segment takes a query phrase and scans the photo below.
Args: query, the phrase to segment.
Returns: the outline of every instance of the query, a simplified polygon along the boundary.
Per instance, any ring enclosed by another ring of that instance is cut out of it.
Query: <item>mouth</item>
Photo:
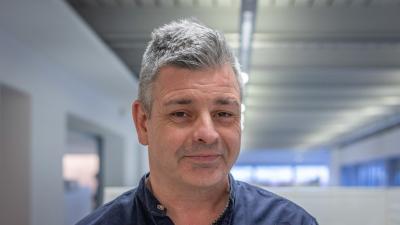
[[[184,157],[196,163],[214,163],[218,161],[222,155],[216,154],[204,154],[200,155],[189,155]]]

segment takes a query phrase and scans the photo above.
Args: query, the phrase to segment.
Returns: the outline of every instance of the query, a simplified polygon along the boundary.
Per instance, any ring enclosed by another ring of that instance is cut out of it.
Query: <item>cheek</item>
[[[241,142],[241,129],[239,128],[234,129],[230,128],[230,129],[221,130],[220,134],[227,146],[230,152],[230,154],[234,154],[239,151]]]
[[[183,145],[187,141],[189,137],[189,133],[184,130],[186,129],[182,129],[173,128],[169,129],[166,129],[163,139],[164,139],[166,143],[165,143],[169,148],[173,148],[175,151]]]
[[[157,148],[154,150],[157,151],[161,154],[165,155],[169,154],[170,155],[177,151],[178,148],[182,146],[188,136],[184,129],[178,129],[167,125],[161,126],[155,126],[151,131],[149,134],[149,146]]]

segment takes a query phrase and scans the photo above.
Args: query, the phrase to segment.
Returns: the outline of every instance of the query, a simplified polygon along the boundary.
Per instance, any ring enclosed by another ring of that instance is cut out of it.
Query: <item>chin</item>
[[[227,178],[227,172],[225,172],[220,169],[211,171],[203,170],[197,170],[192,173],[188,174],[187,174],[186,178],[187,182],[194,186],[207,188],[205,187],[211,187],[219,184],[224,182]]]

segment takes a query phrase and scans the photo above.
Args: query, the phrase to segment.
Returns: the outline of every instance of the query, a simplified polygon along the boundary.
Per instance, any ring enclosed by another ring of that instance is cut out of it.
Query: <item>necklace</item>
[[[224,209],[220,215],[213,221],[211,225],[218,225],[219,222],[220,224],[220,221],[223,217],[227,210],[230,204],[230,198],[228,198],[228,200],[224,208]]]
[[[214,219],[211,225],[218,225],[219,222],[220,224],[220,219],[221,221],[223,217],[229,207],[231,201],[229,196],[228,197],[228,201],[227,201],[223,211],[220,214],[216,219]],[[151,179],[146,179],[146,185],[153,194],[152,186],[150,180]],[[165,207],[159,204],[158,206],[157,204],[157,208],[164,211],[165,209]],[[229,190],[228,193],[229,194]]]

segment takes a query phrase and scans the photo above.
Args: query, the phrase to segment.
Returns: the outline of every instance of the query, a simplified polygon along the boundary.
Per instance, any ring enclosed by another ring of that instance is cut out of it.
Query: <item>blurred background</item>
[[[223,32],[240,60],[246,82],[243,105],[243,133],[241,154],[231,173],[238,179],[259,185],[299,203],[318,219],[321,225],[400,225],[400,0],[128,0],[0,0],[0,225],[71,225],[97,207],[136,185],[139,179],[148,169],[146,148],[138,143],[131,116],[131,103],[136,97],[141,58],[153,29],[176,19],[193,17]]]

